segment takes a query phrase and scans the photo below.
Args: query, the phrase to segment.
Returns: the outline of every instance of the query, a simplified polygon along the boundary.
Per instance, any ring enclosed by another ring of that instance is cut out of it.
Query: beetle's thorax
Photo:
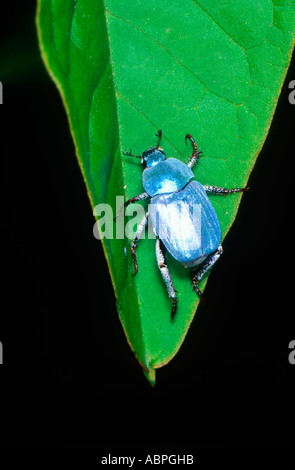
[[[153,166],[146,168],[143,172],[142,180],[144,189],[150,196],[154,196],[158,194],[171,193],[183,189],[188,182],[195,177],[191,169],[181,161],[174,158],[170,158],[159,162]]]

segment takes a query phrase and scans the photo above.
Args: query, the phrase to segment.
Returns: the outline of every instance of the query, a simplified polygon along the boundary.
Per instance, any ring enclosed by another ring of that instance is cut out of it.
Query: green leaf
[[[139,154],[156,143],[155,131],[162,128],[164,135],[162,145],[167,155],[186,161],[191,150],[184,142],[185,133],[192,134],[203,154],[195,170],[196,177],[201,183],[230,187],[244,187],[265,139],[290,59],[294,41],[295,2],[285,0],[246,0],[221,2],[214,0],[148,0],[116,1],[112,0],[39,0],[37,16],[38,35],[44,63],[60,91],[67,112],[79,162],[85,181],[92,206],[107,202],[116,211],[116,195],[123,195],[127,199],[143,192],[141,181],[142,168],[138,160],[122,156],[122,151],[131,147],[134,154]],[[104,239],[103,244],[114,286],[120,318],[129,343],[151,382],[155,382],[155,369],[164,365],[175,355],[183,341],[196,310],[198,299],[192,288],[188,271],[169,256],[167,260],[179,297],[179,307],[174,322],[170,318],[171,305],[155,261],[154,240],[140,240],[138,251],[139,274],[133,279],[133,265],[129,250],[129,239]],[[218,215],[224,238],[234,220],[241,197],[237,194],[226,198],[215,196],[211,198]],[[205,289],[205,278],[200,287]]]

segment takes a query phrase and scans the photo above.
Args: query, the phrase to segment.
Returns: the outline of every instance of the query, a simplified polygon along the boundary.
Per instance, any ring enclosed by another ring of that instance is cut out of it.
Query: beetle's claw
[[[162,134],[162,130],[158,130],[156,134],[155,135],[156,137],[161,138]]]
[[[201,302],[205,305],[206,303],[204,296],[200,290],[198,288],[198,293],[196,290],[195,288],[195,290],[198,295]]]
[[[131,148],[128,153],[128,151],[123,152],[123,155],[130,156],[132,156]]]
[[[172,298],[172,307],[171,316],[171,320],[173,320],[175,316],[177,308],[177,298],[175,297],[176,298]]]
[[[190,141],[192,138],[190,134],[186,134],[185,138],[185,142],[187,146],[187,142],[188,138]]]
[[[202,293],[199,297],[201,302],[205,305],[206,303],[205,299]]]
[[[199,297],[201,302],[204,304],[206,303],[205,300],[205,299],[202,293],[198,287],[197,284],[197,282],[194,278],[193,280],[193,287],[195,291]]]
[[[135,272],[132,274],[132,277],[136,277],[135,276],[138,272],[138,266],[136,261],[134,261]]]
[[[132,273],[132,277],[133,277],[137,274],[138,270],[137,258],[136,256],[135,247],[132,247],[131,249],[133,261],[134,263],[134,267],[135,271],[133,275]]]

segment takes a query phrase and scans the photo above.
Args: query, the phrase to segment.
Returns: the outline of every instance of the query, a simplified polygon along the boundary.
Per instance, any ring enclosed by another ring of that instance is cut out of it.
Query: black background
[[[295,339],[293,298],[294,182],[294,129],[295,107],[288,103],[288,82],[295,78],[294,58],[287,76],[269,134],[249,180],[251,191],[243,197],[237,219],[224,243],[224,256],[212,271],[206,290],[206,305],[201,307],[177,356],[166,366],[158,371],[156,386],[153,390],[145,378],[127,343],[116,311],[114,294],[100,243],[92,235],[94,219],[77,162],[64,110],[57,90],[47,74],[39,56],[34,23],[35,2],[23,2],[11,9],[1,30],[1,62],[0,79],[3,83],[4,103],[0,108],[1,122],[1,208],[2,262],[0,339],[4,347],[4,363],[0,369],[1,448],[9,449],[95,449],[101,453],[115,452],[124,455],[152,450],[196,453],[221,449],[262,450],[289,449],[294,438],[294,390],[295,367],[288,363],[289,342]]]

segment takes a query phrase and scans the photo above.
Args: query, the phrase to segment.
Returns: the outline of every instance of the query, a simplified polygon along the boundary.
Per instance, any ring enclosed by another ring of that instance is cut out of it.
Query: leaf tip
[[[149,382],[152,387],[154,387],[156,382],[156,372],[154,368],[152,368],[148,370],[143,369],[143,372],[145,376]]]

